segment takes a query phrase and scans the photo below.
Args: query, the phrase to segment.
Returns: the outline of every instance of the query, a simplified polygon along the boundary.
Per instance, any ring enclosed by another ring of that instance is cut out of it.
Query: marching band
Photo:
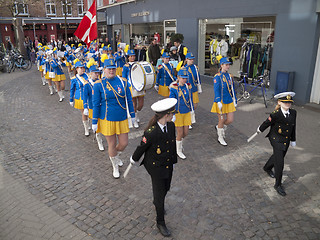
[[[178,51],[184,51],[180,58],[186,59],[178,64],[176,77],[174,66],[169,62],[170,56],[166,51],[161,55],[162,61],[156,70],[149,62],[135,62],[135,51],[128,49],[128,45],[121,43],[117,43],[117,50],[113,55],[111,46],[102,46],[102,49],[97,49],[97,45],[94,40],[88,49],[84,45],[73,46],[65,45],[66,51],[59,54],[56,49],[38,44],[37,61],[38,69],[41,74],[42,85],[48,84],[50,95],[54,94],[55,89],[59,96],[59,102],[63,101],[65,97],[64,93],[66,77],[62,67],[66,67],[70,78],[70,106],[80,110],[85,131],[85,136],[89,136],[91,127],[100,151],[104,151],[103,140],[104,135],[108,145],[108,154],[113,170],[112,174],[115,179],[120,177],[119,167],[123,166],[120,154],[128,146],[128,134],[131,127],[139,128],[139,112],[143,109],[145,93],[153,88],[165,100],[153,108],[156,114],[145,131],[140,144],[131,158],[129,168],[145,154],[143,163],[151,176],[157,216],[157,225],[161,234],[165,236],[171,236],[164,222],[164,198],[170,187],[173,166],[177,161],[177,156],[182,159],[186,159],[183,149],[183,142],[195,120],[195,110],[199,102],[199,95],[202,91],[199,70],[194,63],[195,56],[182,45],[178,47]],[[283,93],[279,98],[279,106],[262,125],[258,127],[256,134],[264,131],[268,126],[272,127],[268,136],[275,151],[263,169],[272,177],[276,177],[275,189],[282,196],[286,195],[281,184],[284,157],[291,141],[291,146],[295,145],[295,122],[296,112],[290,109],[294,93]],[[233,122],[237,104],[237,100],[234,87],[233,76],[228,73],[230,62],[225,57],[220,59],[220,71],[213,77],[214,97],[211,112],[216,113],[218,117],[218,125],[216,126],[218,141],[221,145],[226,146],[225,133],[228,125]],[[290,113],[289,121],[284,117],[285,113]],[[161,172],[165,172],[166,178],[160,177]],[[170,138],[165,134],[168,130]],[[280,139],[284,145],[279,145]],[[275,175],[271,169],[275,168]],[[148,149],[149,145],[155,147]],[[169,138],[170,144],[166,144]],[[136,70],[142,68],[141,72]]]

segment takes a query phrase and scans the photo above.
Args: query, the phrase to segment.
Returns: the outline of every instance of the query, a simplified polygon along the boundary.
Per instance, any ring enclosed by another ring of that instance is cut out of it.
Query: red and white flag
[[[74,34],[76,36],[83,41],[89,46],[89,45],[91,41],[96,39],[97,37],[97,29],[96,10],[96,1],[94,0],[91,6],[83,18]]]

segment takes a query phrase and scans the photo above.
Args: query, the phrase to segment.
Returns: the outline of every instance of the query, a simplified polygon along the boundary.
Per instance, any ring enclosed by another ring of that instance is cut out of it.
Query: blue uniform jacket
[[[159,85],[164,86],[168,86],[174,81],[176,81],[176,77],[175,77],[172,64],[168,63],[166,64],[162,63],[164,64],[159,65],[158,70],[158,72],[156,80],[156,85],[159,86]],[[172,79],[170,76],[167,70],[166,71],[164,65],[167,67],[172,77]]]
[[[63,75],[64,73],[61,67],[58,63],[57,59],[52,59],[50,62],[50,64],[54,71],[56,75]]]
[[[191,85],[188,83],[182,86],[180,86],[176,83],[175,83],[171,85],[169,98],[176,98],[177,100],[176,109],[180,114],[184,114],[189,112],[192,111],[193,107],[193,106],[190,105],[190,101],[191,99],[191,104],[193,104],[191,89]]]
[[[92,124],[97,124],[98,120],[99,119],[111,121],[122,121],[127,119],[126,100],[126,95],[130,114],[133,119],[135,115],[133,106],[131,93],[126,79],[121,79],[117,76],[111,79],[104,78],[95,82],[93,89],[94,89],[93,102],[93,117]]]
[[[123,52],[116,52],[114,55],[115,60],[117,68],[121,67],[121,68],[125,65],[126,61],[125,56]]]
[[[93,101],[92,103],[93,97],[93,86],[95,81],[94,81],[91,79],[89,79],[87,83],[84,86],[83,103],[84,108],[94,109],[93,108]]]
[[[78,100],[82,99],[83,101],[83,94],[84,96],[83,88],[84,84],[82,83],[80,79],[78,79],[77,75],[71,79],[70,88],[70,102],[73,102],[74,100],[74,98]],[[86,80],[88,80],[88,75],[85,73],[79,76],[83,77]]]
[[[234,89],[234,83],[232,78],[230,74],[229,73],[225,73],[219,72],[221,73],[217,73],[214,77],[214,96],[215,94],[214,102],[221,102],[225,104],[228,104],[233,102],[233,94],[235,94]],[[235,95],[234,97],[236,102],[237,102],[237,99]]]
[[[198,91],[197,84],[201,84],[199,72],[199,70],[197,66],[193,64],[194,65],[185,65],[186,69],[187,69],[189,78],[188,79],[188,83],[190,83],[192,87],[191,91],[193,92],[197,92]]]

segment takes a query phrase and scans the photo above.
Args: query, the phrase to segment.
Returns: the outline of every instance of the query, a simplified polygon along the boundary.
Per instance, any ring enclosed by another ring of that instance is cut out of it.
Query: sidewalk
[[[50,96],[48,86],[42,86],[38,72],[34,69],[23,74],[0,75],[0,126],[2,131],[0,141],[0,240],[23,239],[139,239],[149,240],[162,239],[155,225],[155,213],[153,204],[150,178],[143,167],[132,168],[127,179],[113,179],[111,164],[107,156],[107,151],[100,152],[92,134],[85,138],[79,111],[70,107],[67,99],[59,104],[57,94]],[[172,238],[177,240],[212,239],[320,239],[320,227],[319,157],[319,121],[320,113],[307,107],[296,107],[298,112],[297,149],[290,148],[285,160],[284,183],[288,196],[280,197],[273,188],[274,180],[270,178],[262,171],[262,167],[270,154],[271,148],[263,133],[250,143],[246,142],[247,137],[254,133],[258,125],[267,118],[269,113],[273,111],[273,105],[266,109],[259,99],[251,103],[239,103],[234,122],[228,129],[227,136],[228,147],[223,147],[218,143],[214,127],[217,123],[217,117],[210,112],[213,98],[212,82],[204,80],[200,97],[200,103],[196,113],[197,122],[185,140],[184,151],[188,159],[179,161],[175,166],[172,187],[166,199],[167,224],[172,233]],[[150,108],[151,104],[161,98],[151,89],[146,95],[144,108],[140,115],[141,125],[139,129],[131,129],[129,135],[129,144],[121,156],[125,164],[120,171],[122,175],[134,150],[141,140],[142,131],[153,114]]]

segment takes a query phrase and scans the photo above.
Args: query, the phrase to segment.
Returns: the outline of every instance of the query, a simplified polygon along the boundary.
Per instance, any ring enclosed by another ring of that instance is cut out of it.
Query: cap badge
[[[161,154],[161,151],[159,147],[158,147],[156,152],[158,153],[156,154]]]
[[[291,95],[287,95],[286,99],[287,97],[287,100],[291,100]]]

